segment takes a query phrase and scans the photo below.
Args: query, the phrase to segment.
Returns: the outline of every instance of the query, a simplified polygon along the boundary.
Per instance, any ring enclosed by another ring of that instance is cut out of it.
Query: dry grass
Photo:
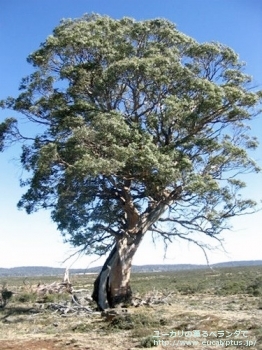
[[[248,346],[235,342],[253,342],[251,349],[262,350],[262,292],[260,284],[262,268],[243,268],[221,269],[216,274],[205,271],[183,272],[151,274],[136,274],[131,278],[135,296],[145,298],[153,294],[160,299],[169,294],[164,303],[154,304],[150,306],[132,307],[128,308],[128,313],[115,317],[108,322],[100,313],[95,311],[95,305],[86,304],[94,309],[92,313],[80,311],[75,313],[61,313],[49,307],[53,303],[65,303],[70,307],[70,299],[69,295],[52,296],[50,300],[39,302],[34,295],[30,294],[30,285],[24,286],[22,279],[16,278],[5,279],[8,283],[8,288],[18,294],[14,295],[6,307],[0,310],[0,350],[7,350],[53,350],[76,349],[81,350],[114,349],[133,350],[151,347],[155,349],[180,350],[191,349],[218,349],[217,341],[232,341],[231,345],[223,346],[229,349],[244,349]],[[75,289],[88,289],[91,293],[94,276],[72,276],[71,281]],[[175,337],[173,332],[191,332],[198,329],[201,335],[205,332],[213,332],[217,333],[206,338],[202,336],[197,338]],[[178,341],[197,341],[199,344],[178,344]],[[40,281],[48,283],[52,282],[56,279],[49,277]],[[28,280],[32,284],[40,282],[38,278]],[[217,331],[224,331],[225,335],[220,338],[221,333]],[[202,345],[202,341],[208,341],[207,345]],[[238,331],[246,331],[238,336]],[[157,331],[161,337],[156,339]],[[84,298],[80,303],[85,303]]]

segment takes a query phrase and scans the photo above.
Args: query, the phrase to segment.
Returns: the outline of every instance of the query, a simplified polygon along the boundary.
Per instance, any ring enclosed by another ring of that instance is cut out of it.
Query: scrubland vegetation
[[[223,347],[234,350],[247,348],[245,341],[249,340],[251,349],[262,349],[262,267],[241,267],[185,271],[146,273],[134,273],[131,280],[133,293],[133,305],[125,305],[121,310],[105,313],[97,311],[95,303],[90,300],[90,296],[96,275],[71,275],[71,283],[77,300],[72,302],[72,295],[66,292],[41,295],[32,292],[34,286],[38,284],[49,284],[62,281],[62,277],[31,277],[26,279],[21,277],[0,278],[0,285],[7,283],[5,288],[14,293],[0,309],[0,346],[1,350],[25,349],[29,350],[76,349],[82,350],[91,349],[140,349],[144,348],[165,349],[219,349],[215,342],[232,340],[232,344]],[[202,335],[206,332],[215,334],[207,337],[171,337],[172,332],[192,332],[198,329]],[[178,341],[194,341],[198,343],[178,343]],[[224,332],[224,336],[218,336],[217,331]],[[210,341],[204,347],[202,341]]]

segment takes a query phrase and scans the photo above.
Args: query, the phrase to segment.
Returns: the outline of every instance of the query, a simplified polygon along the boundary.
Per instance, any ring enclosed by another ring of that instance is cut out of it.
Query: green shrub
[[[110,322],[109,327],[109,328],[125,330],[130,330],[134,328],[134,324],[131,315],[127,315],[123,316],[122,315],[118,315]]]
[[[187,284],[183,284],[179,286],[177,286],[177,290],[183,295],[188,295],[195,294],[197,291],[197,286],[195,285]]]
[[[257,277],[259,278],[256,278],[254,282],[247,287],[247,293],[250,294],[254,296],[258,296],[262,295],[262,277]]]
[[[215,294],[218,295],[231,295],[240,294],[245,292],[245,284],[242,282],[236,282],[232,281],[228,280],[230,281],[226,281],[218,288],[216,288]]]
[[[35,302],[37,297],[36,294],[27,292],[23,292],[23,293],[16,295],[15,300],[16,301],[22,303],[28,303],[33,302],[31,303]]]
[[[42,302],[47,303],[52,303],[56,302],[67,301],[71,300],[71,295],[67,293],[60,293],[62,294],[57,293],[54,293],[50,294],[45,294],[42,298]]]
[[[84,333],[89,332],[92,327],[90,324],[85,322],[86,323],[81,322],[77,324],[72,326],[72,331],[78,333]]]
[[[147,337],[142,339],[140,343],[143,348],[149,348],[157,346],[155,342],[155,338],[153,336],[149,336]]]

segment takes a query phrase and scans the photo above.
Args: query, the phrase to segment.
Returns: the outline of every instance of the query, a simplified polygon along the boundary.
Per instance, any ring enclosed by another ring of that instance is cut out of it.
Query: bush
[[[254,282],[247,287],[247,293],[250,294],[254,296],[258,296],[262,295],[262,277],[257,277],[259,278],[256,278]]]
[[[143,348],[150,348],[156,346],[157,346],[155,342],[156,339],[152,336],[148,336],[148,337],[142,339],[140,343]]]
[[[134,328],[133,320],[132,319],[131,315],[118,315],[110,322],[109,327],[109,328],[125,330],[130,330]]]
[[[241,282],[226,281],[221,287],[217,288],[215,294],[218,295],[231,295],[240,294],[245,292],[245,285]]]
[[[182,285],[177,287],[177,290],[183,295],[188,295],[195,294],[197,291],[197,286],[195,285],[186,284],[182,284]]]
[[[36,294],[32,293],[24,292],[20,294],[15,297],[15,300],[22,303],[35,302],[37,297]]]

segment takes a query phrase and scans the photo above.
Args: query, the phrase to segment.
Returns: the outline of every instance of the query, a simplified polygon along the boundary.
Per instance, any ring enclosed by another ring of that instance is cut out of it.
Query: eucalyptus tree
[[[255,202],[239,195],[245,185],[238,175],[247,172],[260,170],[247,152],[257,147],[257,140],[249,135],[244,123],[255,115],[262,96],[261,92],[250,89],[251,77],[243,73],[243,66],[234,50],[219,43],[199,43],[177,30],[174,24],[164,19],[138,21],[128,18],[117,20],[94,14],[73,20],[64,20],[28,59],[34,68],[33,73],[22,80],[19,97],[8,97],[1,105],[21,113],[34,127],[30,129],[30,135],[23,134],[16,118],[9,118],[1,124],[1,147],[16,141],[22,141],[21,165],[29,174],[22,184],[27,189],[17,205],[30,213],[42,208],[51,209],[52,218],[67,241],[87,254],[109,255],[94,285],[93,298],[102,310],[131,299],[130,274],[132,260],[145,234],[149,232],[159,235],[168,245],[177,236],[205,247],[196,237],[195,233],[220,240],[218,235],[228,226],[230,218],[254,210]]]

